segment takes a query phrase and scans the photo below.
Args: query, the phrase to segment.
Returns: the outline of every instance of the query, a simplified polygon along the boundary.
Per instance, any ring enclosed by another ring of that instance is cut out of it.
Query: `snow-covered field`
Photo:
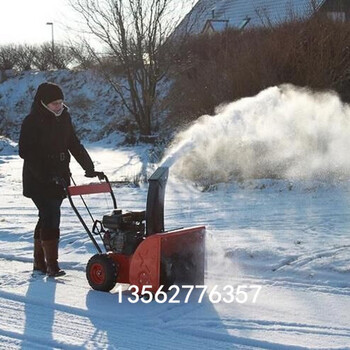
[[[209,292],[200,300],[199,290],[193,292],[186,303],[187,290],[183,290],[178,297],[179,303],[166,303],[130,301],[131,294],[124,293],[121,299],[115,288],[111,293],[96,292],[90,288],[85,277],[85,266],[89,258],[95,253],[95,249],[65,199],[62,210],[60,262],[69,275],[55,281],[44,277],[32,277],[32,234],[37,218],[33,203],[21,195],[21,173],[22,161],[16,154],[15,148],[4,141],[0,145],[0,349],[266,349],[350,349],[350,181],[345,177],[339,178],[334,171],[329,178],[305,177],[306,171],[298,178],[294,168],[288,168],[289,180],[268,179],[216,182],[213,170],[208,168],[218,156],[213,143],[208,145],[204,131],[213,132],[214,125],[204,121],[200,126],[199,138],[194,130],[184,136],[185,144],[175,145],[165,161],[172,166],[166,192],[165,213],[166,229],[205,224],[207,228],[207,264],[205,282]],[[136,178],[142,169],[152,173],[152,167],[147,163],[147,147],[119,148],[91,142],[88,148],[98,170],[103,170],[113,181]],[[242,147],[245,157],[233,170],[227,165],[228,152],[215,167],[227,173],[220,172],[218,179],[232,175],[237,169],[244,173],[244,162],[253,163],[252,154],[246,152],[246,139],[261,145],[264,139],[247,121],[247,115],[257,115],[248,108],[250,103],[261,105],[265,97],[275,109],[279,101],[271,101],[276,91],[272,90],[254,100],[248,100],[246,105],[239,105],[240,118],[236,125],[248,133],[235,134],[234,142]],[[127,210],[144,210],[148,185],[114,187],[119,207]],[[337,161],[325,120],[320,119],[317,130],[312,126],[301,138],[314,135],[332,150],[329,161]],[[111,204],[107,196],[86,198],[91,209],[98,217],[109,210]],[[201,174],[210,173],[209,185],[192,169],[196,155],[196,146],[203,149]],[[79,166],[73,161],[72,170],[77,183],[88,182]],[[289,161],[300,157],[301,140],[295,137],[297,133],[290,136],[298,145],[297,154],[289,154]],[[229,148],[228,135],[223,133],[218,143]],[[212,292],[216,289],[224,299],[217,304]],[[286,129],[290,123],[278,124],[287,136]],[[315,162],[312,174],[320,170],[319,162]],[[304,157],[301,163],[304,168],[311,158]],[[234,287],[234,301],[227,291]],[[230,131],[230,123],[226,120],[224,129]],[[275,150],[277,156],[278,146],[265,144]],[[276,156],[276,164],[285,161]],[[186,179],[180,177],[186,168]],[[237,113],[231,105],[231,115]],[[259,130],[265,129],[260,122]]]

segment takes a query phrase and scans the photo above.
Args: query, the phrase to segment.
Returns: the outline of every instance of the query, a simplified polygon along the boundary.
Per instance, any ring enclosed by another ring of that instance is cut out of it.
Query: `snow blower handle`
[[[102,172],[94,172],[94,177],[98,176],[101,182],[99,183],[93,183],[85,185],[81,185],[77,186],[72,178],[74,186],[70,186],[66,187],[67,198],[71,201],[71,197],[77,195],[81,197],[83,195],[103,193],[110,193],[113,203],[113,209],[117,209],[117,205],[115,197],[110,183],[107,176]],[[90,172],[89,175],[93,175]]]
[[[93,218],[88,207],[87,206],[83,197],[81,196],[86,195],[104,193],[110,193],[113,203],[113,208],[117,210],[117,205],[115,197],[110,183],[106,175],[102,172],[94,172],[96,171],[88,173],[93,176],[88,177],[93,177],[98,176],[100,180],[105,180],[100,183],[94,183],[83,185],[76,185],[73,179],[74,186],[66,186],[66,193],[71,206],[87,233],[96,248],[98,253],[102,253],[102,251],[92,234],[89,228],[86,224],[83,218],[80,214],[72,199],[73,196],[79,196],[83,202],[94,224],[96,222]],[[96,228],[94,225],[93,233],[96,234]]]
[[[85,177],[91,178],[96,177],[98,177],[100,181],[105,180],[106,178],[105,174],[103,172],[93,171],[86,171],[85,173]]]

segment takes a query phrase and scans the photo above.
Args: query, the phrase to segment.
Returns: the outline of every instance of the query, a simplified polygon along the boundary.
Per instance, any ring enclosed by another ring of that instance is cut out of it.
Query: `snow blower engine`
[[[66,192],[71,205],[84,228],[97,250],[97,254],[91,257],[86,268],[86,274],[88,282],[93,289],[103,291],[110,291],[118,282],[137,286],[140,292],[146,284],[151,292],[156,293],[160,287],[166,290],[172,285],[204,285],[205,245],[205,226],[200,226],[164,231],[164,205],[165,189],[168,176],[168,167],[159,167],[149,179],[149,186],[147,198],[146,210],[138,212],[128,211],[124,213],[117,206],[115,197],[110,182],[104,174],[99,176],[101,182],[84,185],[67,187]],[[72,197],[76,195],[85,195],[99,193],[110,193],[113,203],[112,213],[104,215],[101,221],[95,219],[91,231],[74,204]],[[104,253],[99,245],[98,240],[102,242],[104,249]]]
[[[111,214],[102,216],[102,226],[108,230],[104,230],[104,234],[102,239],[106,250],[121,254],[129,255],[133,253],[138,245],[142,242],[145,232],[145,211],[139,212],[128,212],[123,214],[121,209],[114,209]]]

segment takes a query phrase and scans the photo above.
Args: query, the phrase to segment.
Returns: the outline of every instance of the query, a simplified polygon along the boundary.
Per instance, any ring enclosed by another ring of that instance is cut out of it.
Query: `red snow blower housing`
[[[171,285],[178,285],[187,284],[196,285],[204,283],[205,240],[205,227],[201,226],[164,231],[164,205],[165,189],[168,176],[168,167],[159,167],[149,179],[149,186],[145,211],[137,212],[130,211],[124,212],[117,208],[116,200],[110,183],[106,175],[99,173],[101,182],[87,185],[67,187],[67,196],[72,207],[97,250],[97,254],[91,257],[86,268],[86,274],[88,282],[93,289],[103,291],[110,291],[118,282],[137,286],[141,292],[143,285],[152,286],[147,289],[154,293],[162,286],[165,291]],[[97,193],[110,193],[113,203],[113,210],[109,215],[104,215],[101,221],[95,219],[91,231],[88,227],[73,202],[72,197],[78,195],[96,194]],[[103,252],[94,236],[98,236],[104,247],[105,252]]]

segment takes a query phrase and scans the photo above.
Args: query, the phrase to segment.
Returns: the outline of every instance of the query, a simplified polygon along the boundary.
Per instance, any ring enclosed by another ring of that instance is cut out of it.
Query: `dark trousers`
[[[59,239],[59,234],[60,218],[61,214],[60,209],[63,199],[52,198],[40,197],[31,198],[38,209],[39,213],[38,212],[39,219],[36,226],[34,235],[34,239],[46,240]]]

